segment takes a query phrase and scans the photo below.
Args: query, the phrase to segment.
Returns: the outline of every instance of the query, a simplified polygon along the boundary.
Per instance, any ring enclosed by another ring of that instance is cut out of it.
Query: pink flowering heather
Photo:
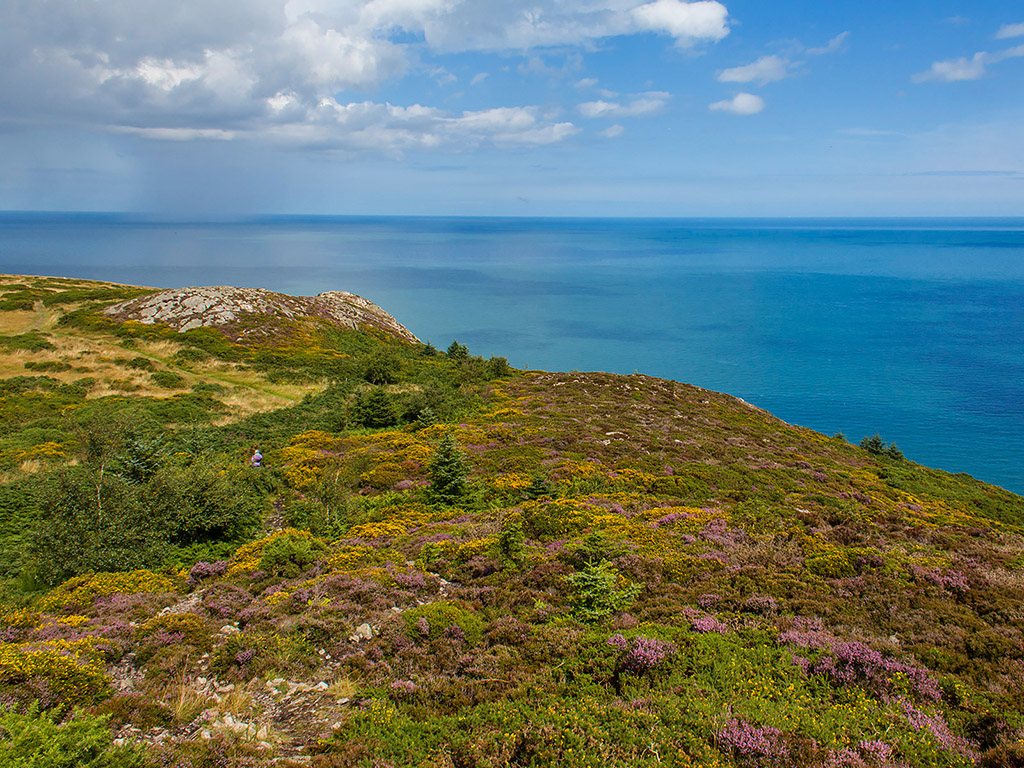
[[[936,682],[927,671],[911,665],[891,659],[859,642],[837,643],[832,654],[824,657],[812,666],[812,671],[842,685],[859,684],[876,695],[885,696],[894,692],[895,686],[893,679],[899,676],[905,678],[914,692],[923,699],[937,701],[942,697]]]
[[[638,675],[651,671],[663,663],[678,650],[673,642],[639,636],[633,640],[632,646],[619,661],[619,668],[622,673]]]
[[[430,626],[428,621],[426,617],[421,617],[417,620],[416,625],[417,629],[420,634],[425,637],[429,636],[430,632]]]
[[[917,578],[936,585],[953,595],[961,595],[965,593],[969,590],[969,586],[966,575],[960,571],[949,571],[943,572],[936,570],[928,570],[920,568],[915,568],[914,571]]]
[[[902,708],[908,723],[915,731],[922,731],[926,730],[931,733],[943,748],[950,752],[974,759],[978,756],[976,752],[966,740],[953,734],[942,715],[938,713],[930,715],[913,707],[908,702],[902,702]]]
[[[742,609],[745,612],[766,615],[776,612],[777,608],[776,602],[772,597],[763,595],[753,595],[747,598],[743,604]]]
[[[621,652],[625,652],[628,647],[628,642],[621,633],[617,633],[607,639],[606,644],[611,647],[618,649]]]
[[[711,633],[724,634],[728,631],[728,627],[713,616],[704,616],[691,620],[691,627],[696,631],[703,634]]]
[[[392,693],[396,698],[406,698],[413,695],[420,688],[414,683],[407,680],[395,680],[389,686]]]
[[[709,593],[700,595],[697,599],[697,602],[700,607],[707,610],[716,605],[721,601],[721,596]]]
[[[680,520],[689,518],[691,516],[685,513],[674,512],[663,516],[651,522],[649,527],[656,528],[665,527]]]
[[[720,749],[742,765],[749,766],[782,766],[788,764],[789,750],[784,741],[782,732],[770,726],[757,726],[738,719],[732,719],[715,736]]]

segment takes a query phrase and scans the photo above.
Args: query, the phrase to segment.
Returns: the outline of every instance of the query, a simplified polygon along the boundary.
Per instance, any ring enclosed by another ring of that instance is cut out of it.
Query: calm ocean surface
[[[245,285],[304,295],[335,289],[354,291],[382,305],[417,335],[443,349],[455,337],[478,355],[506,355],[515,366],[648,373],[734,394],[789,421],[828,433],[843,432],[854,442],[877,431],[915,461],[972,475],[1024,494],[1024,219],[824,220],[633,220],[273,217],[226,223],[165,222],[115,215],[0,214],[0,272],[63,275],[153,286]]]

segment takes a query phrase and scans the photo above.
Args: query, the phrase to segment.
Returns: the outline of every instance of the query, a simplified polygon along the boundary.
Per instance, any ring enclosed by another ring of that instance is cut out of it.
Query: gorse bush
[[[66,721],[61,711],[41,712],[32,704],[24,715],[0,708],[0,765],[4,768],[144,768],[146,762],[142,747],[128,745],[114,746],[112,736],[105,723],[108,718],[88,715],[77,708]]]
[[[289,534],[277,538],[267,543],[258,564],[259,570],[272,575],[287,578],[294,578],[304,571],[317,561],[329,554],[325,543],[313,538]]]

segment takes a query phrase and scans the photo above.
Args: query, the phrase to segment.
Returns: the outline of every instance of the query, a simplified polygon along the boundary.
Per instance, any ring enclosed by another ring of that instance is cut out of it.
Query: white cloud
[[[731,82],[742,83],[757,82],[762,85],[784,79],[789,75],[790,62],[776,55],[768,55],[760,58],[750,64],[731,68],[720,71],[716,77],[719,82]]]
[[[934,62],[929,70],[912,76],[912,80],[919,83],[931,80],[939,80],[947,82],[954,82],[981,79],[986,73],[985,64],[987,53],[979,52],[969,59],[962,57],[950,60]]]
[[[619,124],[613,124],[613,125],[604,130],[599,132],[599,134],[607,138],[616,138],[624,134],[625,128]]]
[[[815,56],[841,52],[844,51],[845,42],[849,34],[846,30],[831,39],[827,45],[823,47],[814,47],[806,49],[806,54],[810,56]]]
[[[654,91],[635,95],[629,103],[625,104],[600,100],[582,103],[578,107],[579,112],[584,116],[589,118],[608,117],[635,117],[653,114],[661,110],[670,98],[670,94],[659,91]]]
[[[528,6],[503,0],[133,0],[17,2],[0,27],[0,123],[13,120],[77,125],[167,139],[261,137],[343,147],[385,147],[537,144],[562,140],[578,129],[528,107],[507,107],[531,116],[528,127],[505,114],[504,128],[465,133],[485,112],[442,117],[361,100],[385,83],[415,71],[430,75],[443,85],[454,79],[438,59],[446,54],[482,51],[523,54],[526,68],[564,77],[578,71],[582,60],[572,46],[590,45],[610,36],[656,33],[671,36],[679,46],[718,42],[730,32],[727,8],[715,0],[533,0]],[[634,116],[656,112],[668,96],[654,92],[625,99],[603,95],[609,115]],[[570,49],[556,54],[565,64],[557,71],[545,63],[538,50],[552,45]],[[329,106],[335,99],[359,106],[341,111]],[[578,87],[595,87],[597,79],[584,77]],[[488,75],[482,71],[470,81],[476,86]]]
[[[369,101],[344,103],[325,98],[303,122],[291,122],[272,128],[269,133],[273,140],[287,145],[355,151],[371,150],[396,155],[415,149],[470,150],[482,145],[505,146],[524,146],[557,143],[580,131],[570,122],[551,122],[541,119],[534,107],[507,107],[465,112],[455,116],[442,110],[417,104],[407,107]]]
[[[998,39],[1006,39],[1020,36],[1024,36],[1024,22],[1003,25],[997,32],[995,36]]]
[[[781,81],[798,73],[805,62],[797,58],[801,52],[807,56],[818,56],[842,52],[849,32],[842,32],[834,37],[824,46],[804,49],[800,44],[795,42],[791,44],[789,54],[784,56],[773,54],[762,56],[750,64],[728,68],[717,72],[716,79],[720,82],[745,83],[756,83],[762,86],[772,82]]]
[[[756,95],[747,93],[738,93],[731,99],[719,101],[708,106],[711,111],[723,111],[738,115],[745,116],[757,114],[763,110],[765,106],[764,100],[760,97]]]
[[[486,72],[480,72],[475,75],[470,81],[470,85],[473,86],[477,85],[485,81],[490,74]]]
[[[595,86],[599,81],[595,78],[583,78],[574,83],[574,87],[579,88],[589,88]]]
[[[725,6],[720,3],[709,0],[701,0],[689,3],[678,0],[656,0],[633,9],[631,14],[637,26],[641,29],[661,33],[666,33],[676,38],[678,45],[689,45],[698,40],[721,41],[728,33],[728,12]]]
[[[1024,45],[1014,47],[993,53],[983,51],[974,54],[971,58],[961,57],[956,59],[934,62],[929,70],[912,76],[912,81],[918,83],[929,81],[958,82],[976,80],[984,77],[987,73],[987,67],[1005,60],[1024,56]]]

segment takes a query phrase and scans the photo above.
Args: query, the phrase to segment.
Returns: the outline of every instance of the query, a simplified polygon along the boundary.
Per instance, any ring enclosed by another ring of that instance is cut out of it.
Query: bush
[[[151,381],[158,386],[169,389],[176,389],[185,387],[186,383],[186,379],[181,375],[172,371],[162,370],[153,373],[150,377]]]
[[[367,382],[378,385],[392,384],[399,380],[401,372],[401,364],[397,357],[388,352],[380,352],[369,359],[364,369],[363,377]]]
[[[469,645],[476,645],[482,637],[484,624],[473,612],[463,609],[451,602],[443,601],[425,605],[406,611],[402,615],[410,635],[413,639],[427,639],[434,640],[442,636],[450,627],[455,626],[462,630]]]
[[[107,718],[102,716],[90,716],[76,709],[71,718],[63,723],[59,712],[40,713],[37,705],[33,704],[24,715],[6,710],[0,711],[0,766],[35,768],[139,768],[145,764],[142,748],[134,746],[112,746],[113,736],[105,725]]]
[[[295,578],[317,561],[327,555],[328,549],[322,541],[310,537],[288,534],[271,541],[265,546],[258,566],[259,570],[271,575],[284,578]]]
[[[124,363],[127,368],[148,371],[153,371],[155,366],[151,360],[142,356],[138,356],[128,360]]]
[[[177,648],[190,647],[202,652],[209,651],[212,646],[211,633],[203,620],[194,614],[186,613],[173,613],[153,618],[137,629],[136,637],[139,647],[137,654],[139,661],[146,662],[159,652],[162,647],[171,646]]]
[[[54,585],[72,576],[92,571],[124,571],[147,567],[160,562],[166,549],[161,532],[154,524],[150,511],[141,505],[129,481],[106,472],[106,476],[73,466],[44,476],[37,481],[36,493],[40,507],[49,513],[39,517],[31,533],[30,549],[35,559],[39,577],[47,584]]]

